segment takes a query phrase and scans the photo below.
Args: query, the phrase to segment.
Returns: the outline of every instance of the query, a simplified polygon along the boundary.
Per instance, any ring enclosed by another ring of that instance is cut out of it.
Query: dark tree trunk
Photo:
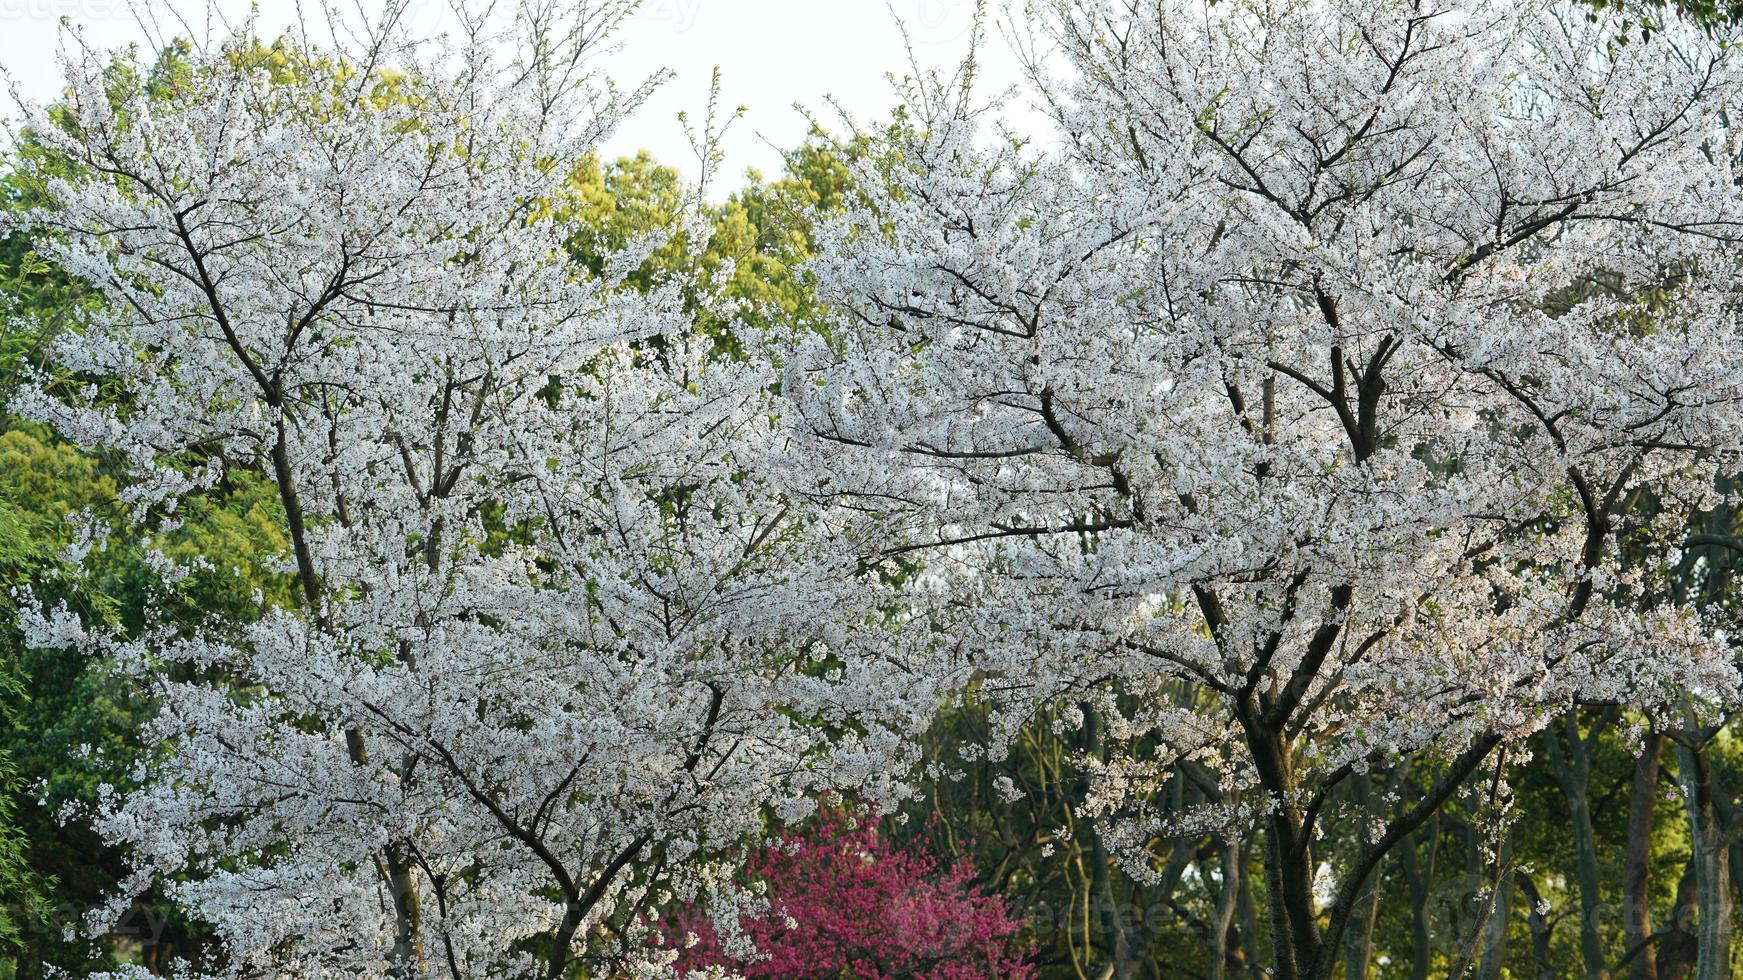
[[[1657,951],[1651,941],[1651,895],[1650,868],[1658,782],[1664,738],[1661,733],[1651,732],[1646,735],[1636,760],[1630,789],[1623,889],[1623,907],[1625,947],[1633,957],[1628,964],[1629,980],[1658,980]]]

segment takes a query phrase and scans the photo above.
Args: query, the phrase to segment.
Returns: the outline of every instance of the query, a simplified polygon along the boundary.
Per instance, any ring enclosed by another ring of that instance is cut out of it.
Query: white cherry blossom
[[[105,312],[54,350],[61,375],[16,402],[86,446],[123,455],[136,475],[126,492],[144,530],[239,466],[267,473],[280,490],[301,602],[246,623],[156,624],[130,636],[87,634],[61,610],[29,616],[36,643],[82,644],[154,690],[160,703],[138,792],[109,794],[95,824],[135,862],[134,890],[155,882],[217,932],[232,976],[564,976],[576,958],[657,969],[645,930],[669,898],[732,891],[716,858],[772,816],[798,818],[821,791],[851,790],[891,805],[902,800],[908,731],[925,723],[948,672],[903,630],[902,598],[870,577],[860,559],[877,545],[874,519],[788,494],[790,435],[770,393],[777,375],[755,352],[731,363],[709,355],[715,341],[692,326],[677,278],[640,293],[624,284],[663,237],[636,242],[591,278],[569,259],[554,211],[575,167],[641,94],[608,88],[590,67],[599,40],[632,3],[525,3],[508,26],[480,18],[455,42],[415,45],[389,17],[331,45],[296,37],[266,50],[243,30],[183,57],[183,70],[158,79],[107,52],[72,50],[64,103],[29,117],[49,198],[27,218],[51,258],[101,292]]]
[[[823,228],[814,269],[822,296],[840,311],[832,334],[809,341],[787,361],[785,393],[812,433],[825,499],[863,500],[902,529],[882,555],[923,563],[939,616],[984,672],[986,692],[1026,705],[1061,699],[1092,713],[1124,752],[1095,771],[1098,789],[1086,806],[1141,874],[1154,836],[1256,823],[1264,834],[1278,977],[1328,977],[1357,891],[1390,848],[1481,769],[1490,772],[1547,718],[1575,703],[1617,703],[1659,712],[1736,703],[1738,682],[1728,641],[1694,610],[1669,605],[1637,556],[1675,557],[1689,515],[1713,504],[1713,475],[1735,469],[1743,423],[1737,268],[1743,211],[1736,166],[1739,59],[1725,40],[1671,24],[1648,41],[1620,37],[1615,20],[1537,0],[1323,0],[1205,4],[1183,0],[1039,0],[1022,7],[1035,97],[1050,111],[1056,149],[1011,137],[957,76],[918,73],[902,124],[873,132],[860,203]],[[1427,772],[1429,789],[1315,893],[1329,793],[1349,774],[1403,761]],[[1151,792],[1188,760],[1208,766],[1218,804],[1187,814],[1152,811]]]

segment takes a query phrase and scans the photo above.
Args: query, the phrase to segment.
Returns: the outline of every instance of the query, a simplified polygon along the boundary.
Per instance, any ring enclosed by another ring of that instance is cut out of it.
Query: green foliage
[[[0,900],[23,913],[10,932],[19,937],[20,964],[53,965],[77,974],[127,961],[148,937],[155,952],[168,943],[192,951],[205,943],[197,928],[180,920],[156,896],[147,896],[117,933],[95,946],[65,937],[62,930],[111,893],[126,870],[119,856],[104,846],[82,816],[107,785],[126,792],[134,764],[152,750],[139,734],[154,707],[147,695],[81,651],[24,649],[12,624],[16,611],[7,592],[0,655],[11,671],[0,689],[0,757],[9,760],[8,793],[0,803]],[[38,426],[14,422],[0,432],[0,568],[10,586],[29,589],[37,602],[65,603],[87,621],[126,632],[141,623],[147,603],[189,622],[214,616],[231,623],[247,623],[269,604],[290,601],[289,577],[274,570],[287,548],[280,513],[269,483],[243,471],[186,510],[180,526],[138,542],[119,535],[108,540],[80,570],[64,564],[58,553],[74,540],[73,514],[116,525],[123,517],[117,500],[118,482],[109,464],[52,437]],[[201,557],[206,563],[166,594],[147,590],[146,546],[178,559]]]
[[[785,175],[771,182],[751,170],[747,186],[714,211],[714,235],[704,264],[714,274],[729,260],[733,266],[728,293],[746,302],[745,319],[761,329],[798,330],[823,330],[823,313],[800,266],[815,254],[810,223],[842,206],[852,187],[847,162],[858,152],[854,147],[838,145],[816,131],[810,141],[786,155]]]
[[[0,644],[9,681],[0,722],[0,750],[13,776],[7,792],[8,828],[30,842],[24,852],[34,893],[7,895],[8,904],[28,908],[20,958],[73,970],[105,965],[109,960],[58,940],[55,926],[97,901],[122,871],[88,828],[56,820],[61,807],[94,801],[100,785],[113,777],[112,761],[125,761],[137,752],[137,730],[145,715],[127,688],[88,666],[78,652],[25,649],[12,622],[17,612],[10,590],[0,605],[5,621]],[[110,596],[81,587],[57,553],[71,539],[67,515],[114,501],[115,483],[97,473],[96,462],[47,437],[36,427],[14,427],[0,433],[0,512],[6,515],[5,577],[12,589],[28,589],[44,602],[65,602],[96,622],[110,619],[116,606]]]
[[[1715,30],[1743,20],[1743,3],[1736,0],[1580,0],[1596,12],[1606,11],[1621,14],[1625,25],[1631,29],[1636,29],[1644,37],[1657,30],[1667,16],[1688,20],[1708,30]]]
[[[30,840],[19,817],[18,802],[27,787],[20,774],[18,762],[11,753],[0,754],[0,960],[25,948],[27,928],[47,918],[49,885],[29,862],[26,851]],[[0,616],[10,613],[10,591],[28,585],[32,571],[51,559],[31,532],[26,520],[4,501],[0,499],[0,589]],[[26,681],[18,667],[16,641],[10,629],[0,633],[0,724],[10,728],[15,723],[16,707],[28,700]],[[0,475],[6,470],[0,461]]]
[[[732,313],[755,330],[821,330],[825,319],[801,266],[814,254],[810,223],[840,206],[851,191],[848,162],[857,151],[815,131],[811,140],[787,154],[784,175],[771,181],[756,171],[747,172],[747,184],[721,204],[702,208],[710,236],[702,244],[689,239],[684,226],[685,209],[691,207],[681,175],[644,152],[607,163],[591,158],[580,163],[572,178],[573,196],[552,206],[557,216],[575,229],[567,242],[576,263],[590,275],[603,274],[603,258],[648,235],[665,235],[665,241],[629,279],[630,285],[646,291],[682,272],[696,272],[703,281],[720,283],[722,297],[733,305]],[[704,329],[719,337],[722,353],[730,353],[739,341],[719,312],[692,304]]]

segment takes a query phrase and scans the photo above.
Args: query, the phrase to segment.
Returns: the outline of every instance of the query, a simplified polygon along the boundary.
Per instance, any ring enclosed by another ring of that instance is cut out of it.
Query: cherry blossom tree
[[[417,44],[394,7],[378,22],[342,18],[263,47],[249,25],[184,49],[166,71],[71,43],[64,102],[28,116],[45,203],[24,218],[53,260],[100,292],[103,310],[54,349],[58,371],[12,401],[84,446],[128,459],[134,535],[172,527],[178,504],[246,468],[272,477],[292,546],[284,564],[302,600],[248,622],[154,623],[126,635],[97,631],[62,608],[39,609],[25,625],[37,645],[81,645],[150,689],[161,703],[139,792],[111,795],[96,825],[135,862],[134,891],[159,884],[225,941],[228,976],[568,976],[577,961],[657,972],[635,924],[675,896],[733,906],[731,883],[712,856],[760,829],[765,814],[800,818],[818,789],[848,789],[899,802],[905,730],[925,722],[938,676],[902,632],[899,598],[867,576],[858,559],[873,547],[874,518],[793,497],[767,360],[711,358],[716,339],[693,330],[688,302],[709,302],[707,285],[664,275],[644,291],[624,283],[679,226],[603,258],[598,276],[570,261],[554,211],[576,166],[647,91],[612,88],[593,66],[610,28],[635,6],[626,0],[528,0],[509,18],[460,12],[456,36]],[[160,555],[166,585],[189,569]]]
[[[877,557],[919,564],[941,624],[976,660],[1008,731],[1051,702],[1113,746],[1084,808],[1133,875],[1155,876],[1154,840],[1183,833],[1262,834],[1275,976],[1328,978],[1362,890],[1390,851],[1456,793],[1504,817],[1507,764],[1528,757],[1527,737],[1572,704],[1638,707],[1666,724],[1736,703],[1739,683],[1726,637],[1652,584],[1652,569],[1681,556],[1689,517],[1715,505],[1714,475],[1737,467],[1743,379],[1737,272],[1743,224],[1735,130],[1740,64],[1728,39],[1670,25],[1644,42],[1602,16],[1537,0],[1338,0],[1204,4],[1182,0],[1037,0],[1012,30],[1054,132],[1041,145],[990,122],[999,106],[975,101],[972,59],[956,75],[916,72],[898,124],[873,132],[860,203],[819,231],[818,288],[839,311],[833,334],[803,343],[786,364],[786,400],[813,434],[822,498],[854,500],[883,511],[894,530]],[[1359,810],[1338,804],[1338,786],[1373,767],[1408,767],[1423,796]],[[1153,792],[1168,779],[1193,779],[1207,804],[1164,809]],[[1722,914],[1701,941],[1707,976],[1726,971]]]

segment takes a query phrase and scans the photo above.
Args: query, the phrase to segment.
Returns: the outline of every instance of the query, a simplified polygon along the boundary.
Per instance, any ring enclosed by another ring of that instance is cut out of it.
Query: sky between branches
[[[619,35],[620,48],[606,64],[612,76],[627,87],[665,68],[677,73],[606,147],[612,156],[646,149],[694,179],[700,168],[676,114],[687,109],[694,124],[704,115],[711,69],[722,71],[721,107],[746,106],[746,116],[732,126],[723,142],[728,164],[710,196],[722,196],[741,184],[745,168],[755,167],[770,175],[779,171],[780,151],[802,141],[809,123],[793,103],[800,103],[824,124],[837,127],[839,115],[825,96],[858,117],[875,120],[896,104],[885,73],[907,71],[900,23],[905,25],[922,66],[951,66],[970,49],[975,0],[647,0]],[[174,34],[165,3],[139,0],[0,0],[0,64],[24,97],[37,102],[54,99],[61,74],[54,60],[63,19],[80,26],[93,44],[114,47],[144,38],[134,10],[148,8]],[[1013,85],[1020,75],[1016,60],[994,30],[984,55],[981,77],[987,93]],[[409,0],[419,35],[431,35],[453,22],[449,0]],[[297,18],[297,0],[257,0],[260,33],[272,35]],[[249,9],[248,0],[216,0],[214,7],[225,17],[241,19]],[[176,4],[191,19],[205,10],[204,0]]]

